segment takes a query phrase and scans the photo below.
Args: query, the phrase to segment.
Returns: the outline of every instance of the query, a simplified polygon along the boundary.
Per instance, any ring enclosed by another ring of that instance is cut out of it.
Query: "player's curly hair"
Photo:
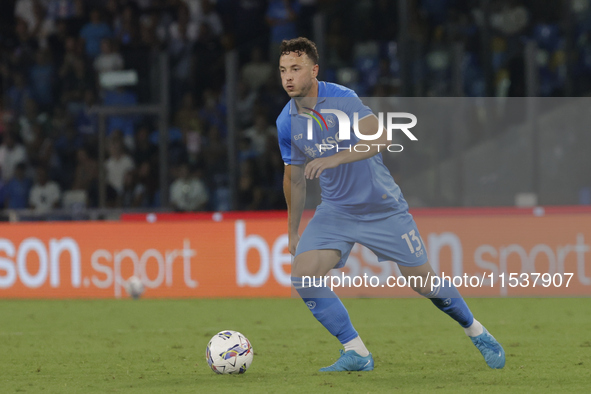
[[[314,42],[304,37],[300,37],[288,40],[283,40],[280,46],[280,56],[290,52],[295,52],[299,56],[304,53],[315,63],[313,64],[318,64],[319,57],[316,45]]]

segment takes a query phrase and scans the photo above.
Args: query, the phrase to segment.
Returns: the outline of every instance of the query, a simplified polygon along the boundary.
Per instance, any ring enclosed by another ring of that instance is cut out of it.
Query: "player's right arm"
[[[304,166],[307,158],[292,139],[292,120],[289,112],[291,103],[287,103],[282,112],[277,119],[278,140],[283,162],[285,163],[283,187],[288,209],[288,220],[289,252],[295,256],[296,248],[300,238],[299,233],[299,227],[305,203],[306,185],[306,181],[304,177]]]
[[[289,247],[289,252],[293,255],[295,255],[297,245],[300,239],[299,232],[299,227],[305,204],[306,190],[306,181],[304,177],[304,170],[303,166],[297,165],[285,165],[283,186],[288,210],[288,225]]]

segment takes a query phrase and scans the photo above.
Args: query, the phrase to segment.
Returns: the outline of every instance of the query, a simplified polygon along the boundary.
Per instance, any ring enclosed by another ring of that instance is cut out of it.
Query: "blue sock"
[[[462,327],[466,328],[472,325],[474,319],[472,313],[456,288],[450,281],[445,280],[437,287],[433,288],[431,292],[426,295],[432,302],[437,307],[459,323]]]
[[[291,277],[292,284],[300,296],[306,304],[316,319],[333,335],[343,344],[347,343],[358,336],[358,334],[351,323],[349,315],[346,309],[336,294],[325,285],[327,284],[317,278],[311,283],[306,279],[302,285],[302,278],[298,277]]]

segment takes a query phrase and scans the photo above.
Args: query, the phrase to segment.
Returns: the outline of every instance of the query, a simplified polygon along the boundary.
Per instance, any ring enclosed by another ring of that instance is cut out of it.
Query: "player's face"
[[[290,97],[305,97],[311,94],[311,90],[314,85],[314,81],[318,74],[318,65],[313,62],[305,53],[299,55],[295,52],[289,52],[280,56],[280,71],[282,82],[282,86]]]

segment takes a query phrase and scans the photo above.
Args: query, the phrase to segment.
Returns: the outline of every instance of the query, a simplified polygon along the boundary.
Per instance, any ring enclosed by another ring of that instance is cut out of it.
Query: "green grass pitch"
[[[340,344],[320,326],[300,300],[291,299],[163,300],[105,300],[29,301],[0,300],[0,393],[59,393],[340,393],[435,392],[439,393],[520,392],[591,392],[591,299],[562,298],[558,299],[473,299],[467,300],[475,315],[505,347],[508,362],[503,370],[491,370],[458,325],[424,299],[344,299],[355,326],[374,355],[376,368],[373,372],[319,373],[318,368],[331,364],[337,357]],[[204,356],[206,344],[212,335],[223,329],[239,330],[250,339],[255,351],[253,364],[244,375],[216,375],[209,368]]]

